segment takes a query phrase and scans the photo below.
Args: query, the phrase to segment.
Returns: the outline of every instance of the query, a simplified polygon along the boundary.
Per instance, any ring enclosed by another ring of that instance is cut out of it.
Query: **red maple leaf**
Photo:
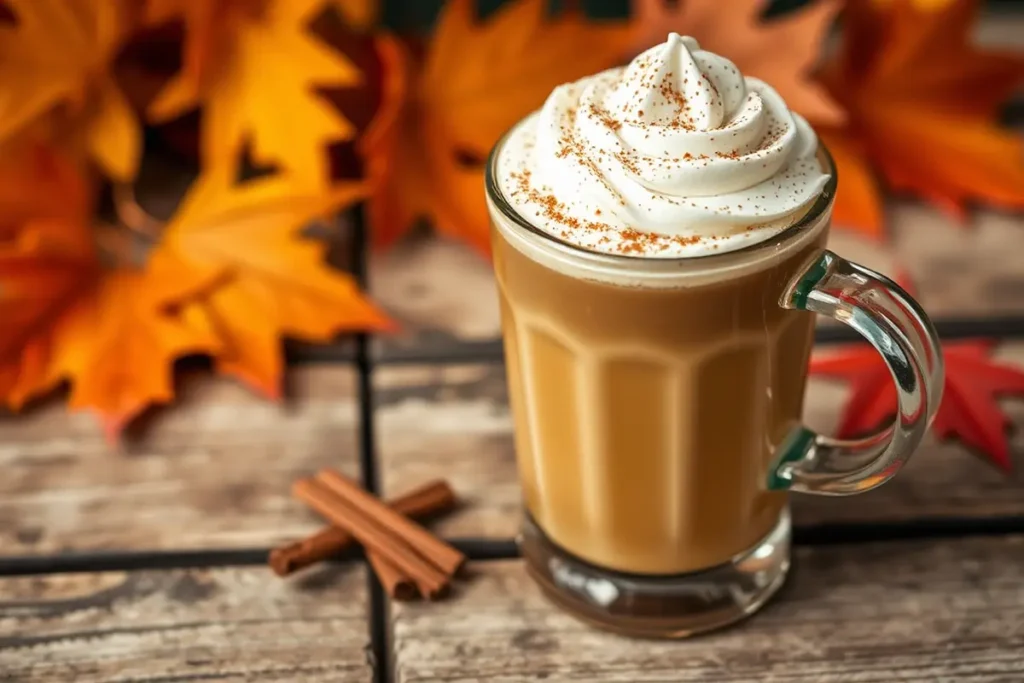
[[[958,438],[965,444],[978,450],[1003,471],[1011,470],[1009,448],[1006,433],[1010,420],[1002,412],[996,399],[1005,395],[1024,395],[1024,371],[993,361],[989,354],[997,342],[983,338],[942,344],[945,366],[944,396],[932,428],[941,438]],[[865,345],[857,345],[835,352],[813,357],[810,366],[810,374],[847,380],[851,389],[850,398],[844,410],[838,433],[841,438],[868,433],[896,414],[896,394],[892,378],[877,351]]]

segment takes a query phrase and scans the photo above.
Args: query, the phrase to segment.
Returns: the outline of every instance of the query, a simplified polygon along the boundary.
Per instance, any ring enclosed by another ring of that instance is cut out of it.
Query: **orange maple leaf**
[[[486,255],[489,251],[488,224],[483,181],[483,162],[500,136],[518,120],[540,106],[554,87],[614,65],[627,47],[632,32],[623,24],[591,24],[572,11],[555,18],[547,17],[545,0],[518,0],[506,4],[485,21],[477,22],[472,0],[452,0],[445,5],[422,64],[396,39],[385,36],[378,42],[385,80],[382,105],[360,145],[371,187],[368,211],[376,246],[389,245],[408,230],[418,218],[428,218],[440,232],[464,240]]]
[[[106,174],[118,180],[130,180],[136,176],[141,150],[141,130],[138,120],[110,72],[110,67],[128,27],[125,8],[120,0],[7,0],[6,4],[14,15],[14,23],[0,23],[0,144],[30,128],[42,130],[53,139],[73,138],[74,144],[93,157]]]
[[[160,300],[167,297],[167,290],[189,289],[200,286],[200,281],[187,273],[171,284],[143,271],[119,269],[107,272],[92,290],[77,299],[63,314],[53,329],[53,357],[48,372],[48,384],[67,379],[72,387],[68,407],[96,412],[111,440],[134,417],[150,405],[166,403],[174,399],[173,361],[185,355],[218,351],[218,342],[210,327],[200,316],[170,313],[159,305]]]
[[[329,179],[326,144],[353,137],[354,127],[313,88],[357,86],[361,75],[352,63],[312,35],[309,26],[328,0],[151,0],[149,21],[165,20],[180,14],[186,20],[187,39],[182,70],[157,97],[150,107],[150,118],[161,123],[202,104],[201,150],[206,164],[232,165],[246,144],[250,144],[255,162],[286,168],[295,180],[312,189],[322,189]]]
[[[819,0],[805,9],[766,21],[761,17],[770,3],[765,0],[682,0],[672,5],[666,0],[636,0],[633,11],[638,30],[637,53],[663,41],[670,30],[694,37],[702,48],[723,56],[734,62],[742,74],[763,80],[779,92],[789,107],[816,123],[840,123],[846,118],[842,110],[823,88],[810,78],[820,54],[823,42],[840,8],[839,0]]]
[[[25,144],[7,151],[0,166],[0,319],[4,328],[0,340],[0,402],[17,409],[31,396],[47,388],[46,375],[51,349],[51,326],[64,310],[91,285],[98,273],[98,264],[92,243],[89,191],[77,167],[50,147]]]
[[[1016,210],[1024,206],[1024,144],[1019,136],[996,126],[998,108],[1024,79],[1024,57],[1018,54],[980,50],[972,45],[970,38],[978,5],[977,0],[947,0],[937,3],[877,0],[849,0],[844,13],[842,44],[834,59],[823,69],[822,80],[833,95],[849,112],[847,127],[822,130],[823,139],[833,147],[841,180],[834,214],[837,224],[877,237],[883,233],[880,200],[871,179],[874,168],[893,189],[916,193],[961,218],[965,201],[981,201]]]
[[[96,227],[93,223],[90,190],[78,167],[47,146],[21,144],[9,149],[0,166],[0,316],[5,330],[0,339],[0,400],[16,410],[28,399],[67,379],[72,385],[70,406],[97,410],[111,435],[146,406],[172,398],[171,362],[182,354],[214,350],[213,337],[200,326],[160,310],[158,303],[184,288],[190,291],[206,284],[188,272],[170,281],[158,281],[144,274],[124,269],[102,270],[95,245]]]
[[[209,320],[222,348],[217,360],[219,370],[238,377],[269,397],[279,397],[282,368],[281,337],[285,335],[311,341],[327,341],[341,331],[390,329],[391,322],[361,295],[352,277],[329,269],[323,262],[324,243],[302,238],[298,233],[311,222],[348,205],[366,193],[360,185],[341,185],[326,194],[300,191],[283,175],[266,177],[239,185],[233,184],[234,169],[213,168],[200,177],[181,204],[151,259],[152,270],[167,281],[192,273],[207,282],[216,281],[213,285],[168,298],[167,302],[202,311],[202,316]]]

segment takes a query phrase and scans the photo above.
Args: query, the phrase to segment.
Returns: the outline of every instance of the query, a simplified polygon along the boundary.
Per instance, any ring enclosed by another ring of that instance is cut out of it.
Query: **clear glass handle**
[[[857,330],[878,351],[889,368],[896,387],[897,413],[893,424],[874,435],[856,440],[842,440],[822,436],[804,427],[797,427],[778,448],[768,483],[769,488],[827,495],[847,495],[865,492],[887,481],[905,464],[927,431],[940,404],[944,378],[943,361],[936,331],[918,303],[890,279],[843,259],[828,250],[809,263],[790,284],[779,303],[784,308],[810,311],[831,317]]]

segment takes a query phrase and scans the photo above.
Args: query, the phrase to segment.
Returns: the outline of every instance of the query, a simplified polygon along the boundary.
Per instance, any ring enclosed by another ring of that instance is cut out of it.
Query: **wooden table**
[[[1019,681],[1024,673],[1024,474],[1002,475],[957,444],[929,441],[902,476],[875,492],[853,499],[795,498],[796,568],[787,588],[765,611],[736,629],[686,642],[634,642],[592,631],[550,607],[526,578],[512,542],[520,514],[492,278],[487,265],[455,244],[421,238],[370,261],[371,290],[405,325],[395,339],[347,342],[325,351],[294,350],[287,403],[279,406],[260,400],[234,383],[195,372],[182,379],[180,404],[147,418],[119,450],[111,450],[89,415],[68,415],[58,400],[0,424],[0,680],[25,681],[534,681]],[[317,529],[320,521],[289,497],[289,482],[324,465],[336,466],[388,494],[436,476],[449,478],[468,505],[436,526],[473,556],[473,576],[444,603],[388,604],[360,559],[329,564],[283,581],[264,566],[267,548]],[[885,271],[902,265],[915,277],[920,296],[948,335],[998,334],[1006,338],[997,355],[1024,368],[1024,225],[1021,220],[982,211],[970,231],[952,224],[930,208],[909,204],[894,207],[898,227],[892,247],[871,245],[837,232],[833,248]],[[808,398],[808,419],[822,430],[832,428],[846,392],[843,386],[813,381]],[[1024,403],[1008,401],[1005,406],[1017,425],[1024,424]],[[1018,465],[1024,454],[1024,436],[1012,437]],[[843,338],[833,328],[823,327],[823,343]]]

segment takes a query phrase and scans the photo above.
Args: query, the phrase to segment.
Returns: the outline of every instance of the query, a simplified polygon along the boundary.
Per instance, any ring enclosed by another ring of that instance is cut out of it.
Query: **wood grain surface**
[[[934,317],[952,317],[1024,314],[1024,273],[1018,256],[1024,252],[1024,218],[990,211],[978,211],[968,223],[958,224],[934,208],[908,201],[890,203],[889,213],[892,224],[891,244],[874,243],[847,231],[834,229],[829,246],[841,255],[889,275],[908,274],[916,286],[920,300]],[[421,237],[407,240],[390,251],[375,256],[370,265],[371,293],[404,326],[400,334],[379,340],[382,354],[415,348],[424,353],[448,356],[458,353],[460,343],[493,340],[501,337],[495,285],[489,263],[461,244],[445,239]]]
[[[0,680],[33,683],[240,681],[365,682],[372,680],[372,667],[366,651],[369,640],[365,573],[357,566],[334,565],[285,581],[264,568],[45,575],[0,579]]]
[[[466,508],[439,521],[436,527],[447,534],[459,536],[513,536],[519,522],[520,502],[503,368],[500,364],[476,364],[460,366],[417,366],[387,367],[378,370],[378,445],[384,491],[395,493],[433,476],[447,476],[458,493],[467,499]],[[843,499],[793,495],[795,522],[802,526],[838,523],[886,523],[921,519],[970,518],[1024,514],[1024,433],[1017,429],[1010,431],[1012,453],[1019,467],[1006,476],[957,442],[939,442],[930,436],[902,473],[883,487],[867,494]],[[833,432],[848,390],[841,384],[816,379],[809,384],[805,414],[810,425],[826,433]],[[1024,344],[1006,344],[995,357],[1024,368]],[[1003,406],[1016,425],[1024,426],[1024,400],[1005,400]]]
[[[320,520],[289,496],[291,481],[327,465],[358,475],[354,371],[342,365],[312,365],[296,369],[289,374],[288,399],[280,405],[261,398],[229,379],[213,379],[206,372],[182,379],[179,404],[144,419],[118,448],[108,443],[91,414],[68,414],[59,399],[19,416],[4,415],[0,422],[0,555],[57,552],[61,550],[223,548],[266,546],[311,532]]]
[[[794,572],[785,588],[765,610],[736,628],[695,639],[676,642],[630,640],[592,630],[550,606],[528,578],[519,560],[475,564],[477,575],[442,609],[430,604],[397,604],[393,606],[394,669],[398,683],[492,681],[496,682],[559,681],[748,683],[987,682],[1024,680],[1024,596],[1019,569],[1024,560],[1024,540],[1020,536],[955,540],[797,548]]]
[[[432,527],[445,535],[509,538],[515,533],[519,520],[521,499],[515,463],[503,365],[498,364],[481,365],[415,366],[386,367],[377,370],[377,401],[378,455],[382,489],[392,495],[432,477],[445,476],[465,505],[433,523]]]

